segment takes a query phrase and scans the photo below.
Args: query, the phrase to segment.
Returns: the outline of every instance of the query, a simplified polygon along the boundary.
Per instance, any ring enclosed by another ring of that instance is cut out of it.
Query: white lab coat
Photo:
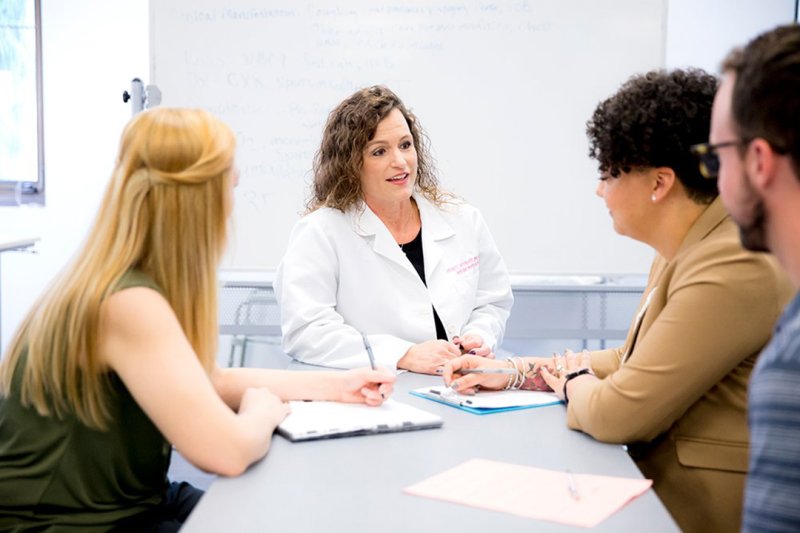
[[[432,307],[437,311],[449,338],[474,333],[480,335],[487,345],[494,348],[501,342],[513,300],[508,272],[479,210],[464,203],[448,204],[440,208],[415,193],[421,219],[426,287],[410,262],[380,219],[363,204],[344,213],[330,208],[321,208],[303,217],[293,228],[287,251],[278,268],[274,286],[280,307],[284,352],[306,363],[341,368],[368,367],[369,361],[361,336],[362,331],[368,335],[378,366],[393,368],[412,345],[437,338]]]

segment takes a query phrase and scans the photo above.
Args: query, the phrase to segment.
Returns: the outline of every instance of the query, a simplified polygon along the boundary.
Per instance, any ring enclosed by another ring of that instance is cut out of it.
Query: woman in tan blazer
[[[466,356],[449,363],[444,369],[445,381],[459,391],[481,388],[552,388],[567,404],[567,425],[605,442],[624,443],[644,475],[654,480],[654,488],[683,531],[739,531],[748,450],[746,385],[757,356],[770,337],[772,325],[791,295],[792,288],[770,256],[748,252],[741,247],[737,230],[718,199],[715,180],[703,179],[689,146],[708,140],[711,107],[716,87],[716,78],[697,70],[667,72],[659,71],[631,78],[614,96],[599,104],[587,127],[591,154],[599,163],[600,176],[596,194],[604,199],[617,232],[650,245],[657,252],[644,293],[624,344],[617,348],[555,358],[513,358],[504,362]],[[504,365],[517,367],[517,376],[458,374],[460,369]]]

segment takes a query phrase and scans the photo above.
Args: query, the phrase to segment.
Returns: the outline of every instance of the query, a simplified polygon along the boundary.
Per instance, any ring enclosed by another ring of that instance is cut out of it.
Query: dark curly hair
[[[339,104],[329,115],[323,134],[321,145],[314,158],[314,177],[311,193],[305,206],[309,212],[324,206],[344,211],[358,202],[362,197],[360,176],[363,163],[363,149],[373,137],[379,124],[393,109],[397,109],[403,114],[412,136],[417,156],[417,175],[415,189],[439,206],[451,196],[441,191],[429,147],[429,141],[413,113],[407,109],[399,97],[385,86],[373,86],[359,90]]]
[[[718,194],[716,180],[704,178],[700,173],[697,160],[690,150],[690,145],[708,141],[712,105],[718,83],[715,77],[699,69],[677,69],[672,71],[657,70],[634,76],[624,83],[617,93],[599,104],[587,124],[587,134],[590,144],[589,155],[598,161],[600,171],[616,177],[621,173],[644,167],[668,167],[673,170],[692,200],[708,205]]]

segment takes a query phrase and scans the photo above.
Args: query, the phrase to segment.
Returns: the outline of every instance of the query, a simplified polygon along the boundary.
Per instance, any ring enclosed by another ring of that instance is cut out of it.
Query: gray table
[[[191,532],[247,531],[304,532],[411,532],[520,531],[563,531],[575,528],[403,494],[403,488],[476,457],[524,465],[586,473],[642,478],[640,472],[621,446],[601,443],[567,428],[562,405],[478,416],[408,394],[409,389],[440,383],[440,378],[408,373],[399,376],[393,398],[438,414],[446,421],[441,429],[295,443],[276,435],[268,455],[239,478],[216,479],[182,531]],[[599,531],[679,531],[652,489],[597,526]]]

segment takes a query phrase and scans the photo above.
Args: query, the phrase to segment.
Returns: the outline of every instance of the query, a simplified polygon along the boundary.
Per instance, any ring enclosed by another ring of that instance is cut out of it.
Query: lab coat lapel
[[[389,231],[382,222],[365,204],[361,204],[349,212],[354,231],[366,239],[371,240],[372,249],[376,253],[397,264],[410,273],[415,277],[418,277],[417,273],[394,239]]]
[[[416,201],[420,212],[422,227],[422,234],[424,261],[426,279],[430,280],[434,274],[432,274],[444,255],[443,244],[441,241],[455,235],[455,232],[442,215],[440,208],[439,208],[420,196],[414,195]]]

